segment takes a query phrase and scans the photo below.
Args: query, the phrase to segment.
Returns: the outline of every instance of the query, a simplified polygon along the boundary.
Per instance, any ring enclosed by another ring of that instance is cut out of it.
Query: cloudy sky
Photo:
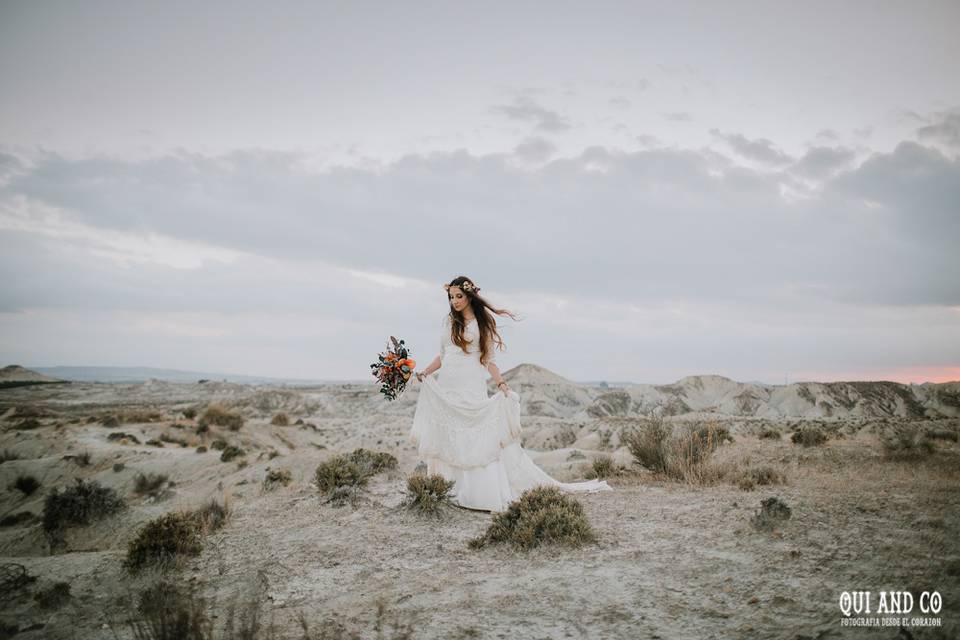
[[[958,2],[482,2],[4,2],[0,11],[0,365],[125,365],[320,379],[368,379],[370,364],[391,334],[405,338],[422,366],[437,355],[446,298],[441,284],[460,274],[471,276],[493,303],[518,313],[523,321],[499,320],[508,349],[498,355],[502,370],[529,361],[574,379],[665,383],[692,374],[717,374],[744,381],[884,379],[911,382],[960,380],[960,39]]]

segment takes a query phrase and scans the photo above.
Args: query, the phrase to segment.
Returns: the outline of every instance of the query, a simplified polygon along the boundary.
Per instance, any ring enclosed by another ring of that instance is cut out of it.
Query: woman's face
[[[448,290],[448,297],[451,307],[458,312],[461,312],[468,306],[469,302],[466,296],[458,286],[451,286]]]

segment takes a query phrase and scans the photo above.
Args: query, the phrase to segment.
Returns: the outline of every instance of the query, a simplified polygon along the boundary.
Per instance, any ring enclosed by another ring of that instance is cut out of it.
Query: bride
[[[480,290],[469,278],[458,276],[445,286],[451,311],[443,319],[439,355],[423,370],[415,374],[421,384],[409,440],[417,445],[420,456],[427,461],[427,474],[441,474],[448,480],[454,480],[453,501],[462,507],[488,511],[502,511],[524,491],[538,485],[553,485],[565,491],[592,491],[613,489],[603,480],[564,483],[554,479],[537,466],[521,446],[520,397],[503,379],[497,365],[492,343],[504,348],[491,312],[517,319],[508,311],[494,308],[479,295]],[[497,384],[498,391],[488,398],[486,378],[488,372]]]

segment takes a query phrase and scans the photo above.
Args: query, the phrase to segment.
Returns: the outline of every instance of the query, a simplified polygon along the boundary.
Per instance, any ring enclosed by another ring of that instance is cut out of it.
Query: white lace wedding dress
[[[555,480],[536,465],[521,446],[520,397],[514,390],[498,390],[492,397],[487,395],[487,369],[480,363],[479,334],[476,319],[469,321],[463,335],[470,342],[467,353],[452,342],[449,316],[444,316],[441,340],[441,368],[435,373],[424,378],[421,384],[409,440],[417,445],[420,456],[427,462],[427,474],[439,474],[449,480],[454,480],[453,501],[461,506],[477,510],[502,511],[524,491],[537,485],[551,485],[570,492],[612,490],[606,481],[598,480],[565,483]],[[491,361],[497,361],[493,351]]]

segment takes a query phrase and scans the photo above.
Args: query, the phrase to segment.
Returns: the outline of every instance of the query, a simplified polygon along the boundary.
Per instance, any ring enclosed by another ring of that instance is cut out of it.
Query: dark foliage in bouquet
[[[404,341],[391,336],[387,346],[387,350],[378,355],[378,361],[370,365],[373,374],[381,383],[380,392],[384,394],[388,400],[395,400],[399,394],[403,392],[409,379],[415,369],[415,361],[409,358],[409,351],[404,345]]]

